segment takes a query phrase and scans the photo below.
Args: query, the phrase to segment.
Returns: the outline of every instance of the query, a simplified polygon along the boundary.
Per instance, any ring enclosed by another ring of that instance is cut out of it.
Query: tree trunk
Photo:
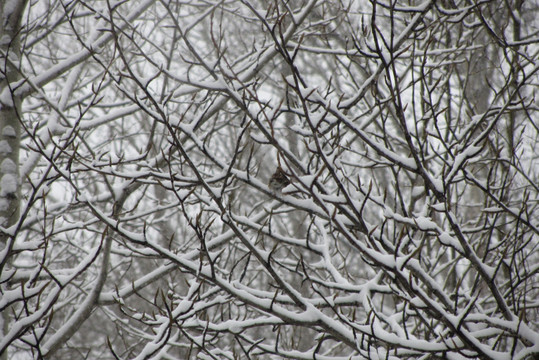
[[[21,98],[15,96],[11,87],[20,77],[19,71],[20,57],[20,46],[19,33],[22,13],[26,4],[26,0],[7,0],[0,9],[0,139],[0,225],[3,229],[0,234],[0,248],[2,256],[0,260],[0,274],[9,262],[10,254],[15,239],[10,237],[8,228],[17,223],[19,217],[20,207],[19,153],[21,128],[19,119],[21,107]],[[9,311],[2,311],[2,324],[0,328],[3,336],[9,328]],[[2,354],[0,359],[7,359],[7,351]],[[4,285],[0,285],[0,294],[4,294]]]

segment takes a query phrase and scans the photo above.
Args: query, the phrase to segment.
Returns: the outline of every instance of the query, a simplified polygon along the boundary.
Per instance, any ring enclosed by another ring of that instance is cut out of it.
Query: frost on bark
[[[19,218],[20,208],[19,154],[21,128],[20,121],[21,99],[13,94],[13,86],[20,77],[20,44],[19,37],[21,18],[26,2],[25,0],[6,0],[0,6],[0,275],[9,263],[14,238],[10,236],[8,228],[16,224]],[[10,316],[7,311],[2,311],[0,331],[0,338],[6,333],[10,326]],[[4,298],[4,284],[0,284],[0,298]],[[7,352],[1,358],[7,359]]]
[[[1,7],[0,23],[0,224],[4,229],[9,227],[18,221],[20,196],[19,167],[19,154],[21,127],[20,122],[21,98],[14,94],[14,88],[16,80],[20,79],[20,42],[19,37],[21,17],[26,1],[6,0]],[[2,243],[5,244],[7,234],[2,232]]]

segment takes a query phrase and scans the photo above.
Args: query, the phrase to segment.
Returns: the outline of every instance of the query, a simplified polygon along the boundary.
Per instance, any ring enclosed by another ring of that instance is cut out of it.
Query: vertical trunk
[[[9,227],[18,220],[19,210],[20,187],[18,176],[18,160],[20,141],[20,121],[19,123],[21,99],[14,95],[12,87],[15,81],[20,78],[18,70],[20,59],[20,43],[19,36],[21,17],[26,0],[7,0],[3,5],[0,16],[1,23],[0,28],[0,226]],[[2,241],[4,246],[7,237],[3,234]]]
[[[16,223],[19,217],[20,197],[19,162],[20,132],[20,121],[21,99],[14,95],[12,87],[14,82],[20,78],[18,70],[20,62],[20,42],[19,37],[22,14],[27,0],[6,0],[0,7],[0,227],[7,228]],[[14,239],[4,232],[0,232],[0,274],[9,262],[10,254]],[[0,328],[0,338],[6,333],[9,327],[9,310],[2,312]],[[0,297],[5,293],[5,284],[0,284]],[[7,359],[7,351],[1,354],[0,360]]]

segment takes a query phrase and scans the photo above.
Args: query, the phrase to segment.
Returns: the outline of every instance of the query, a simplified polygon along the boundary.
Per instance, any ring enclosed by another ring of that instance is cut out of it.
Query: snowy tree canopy
[[[134,0],[128,1],[6,0],[0,8],[0,359],[536,359],[539,355],[539,110],[536,99],[539,82],[539,5],[538,1],[422,0]]]

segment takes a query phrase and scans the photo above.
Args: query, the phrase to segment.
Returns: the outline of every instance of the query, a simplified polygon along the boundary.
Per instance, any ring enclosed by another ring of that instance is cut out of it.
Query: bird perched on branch
[[[276,170],[270,179],[268,184],[269,188],[273,191],[280,191],[288,185],[290,184],[290,181],[283,170],[279,165]]]

